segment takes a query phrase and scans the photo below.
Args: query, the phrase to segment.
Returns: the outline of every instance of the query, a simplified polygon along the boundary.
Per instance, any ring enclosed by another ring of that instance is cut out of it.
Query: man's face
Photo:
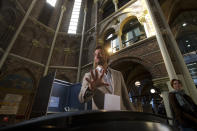
[[[97,65],[99,65],[103,66],[106,62],[106,57],[102,49],[99,49],[95,50],[94,56],[94,60]]]

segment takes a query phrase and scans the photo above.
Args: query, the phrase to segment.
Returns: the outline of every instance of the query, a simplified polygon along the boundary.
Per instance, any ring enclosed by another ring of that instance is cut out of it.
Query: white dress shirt
[[[105,72],[103,78],[104,82],[108,83],[109,84],[108,88],[113,95],[114,91],[114,90],[112,86],[112,80],[111,73],[107,68],[107,72]],[[103,68],[101,66],[97,66],[96,70],[97,69],[101,74],[103,70]]]

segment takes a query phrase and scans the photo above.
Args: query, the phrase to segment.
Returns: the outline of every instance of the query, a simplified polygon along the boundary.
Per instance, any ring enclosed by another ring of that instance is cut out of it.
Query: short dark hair
[[[172,88],[173,86],[174,81],[178,81],[178,83],[182,85],[181,81],[177,79],[172,79],[170,85],[171,83]]]
[[[98,45],[98,47],[97,45],[94,51],[98,50],[96,49],[101,49],[105,54],[105,55],[109,57],[109,56],[106,50],[102,45]]]
[[[99,49],[104,50],[103,46],[99,45],[97,46],[96,46],[95,50]]]

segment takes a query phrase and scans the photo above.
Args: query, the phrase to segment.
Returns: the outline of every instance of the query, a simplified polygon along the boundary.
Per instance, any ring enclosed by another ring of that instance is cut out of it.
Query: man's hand
[[[103,83],[102,77],[103,79],[104,73],[106,71],[103,70],[101,75],[99,78],[97,69],[95,69],[95,75],[94,75],[92,70],[91,69],[91,74],[92,80],[91,80],[87,78],[85,79],[88,81],[89,85],[89,89],[93,91],[97,88],[101,86],[109,86],[109,84],[104,82]]]

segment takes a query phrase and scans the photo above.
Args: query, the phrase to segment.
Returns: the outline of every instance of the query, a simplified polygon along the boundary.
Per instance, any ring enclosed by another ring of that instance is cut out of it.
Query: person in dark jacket
[[[184,93],[183,89],[182,91],[182,86],[181,81],[177,79],[173,79],[171,82],[171,86],[173,87],[174,91],[170,92],[169,95],[169,101],[173,115],[177,125],[179,126],[182,131],[193,131],[197,130],[197,106],[193,101],[191,98],[191,97]]]

